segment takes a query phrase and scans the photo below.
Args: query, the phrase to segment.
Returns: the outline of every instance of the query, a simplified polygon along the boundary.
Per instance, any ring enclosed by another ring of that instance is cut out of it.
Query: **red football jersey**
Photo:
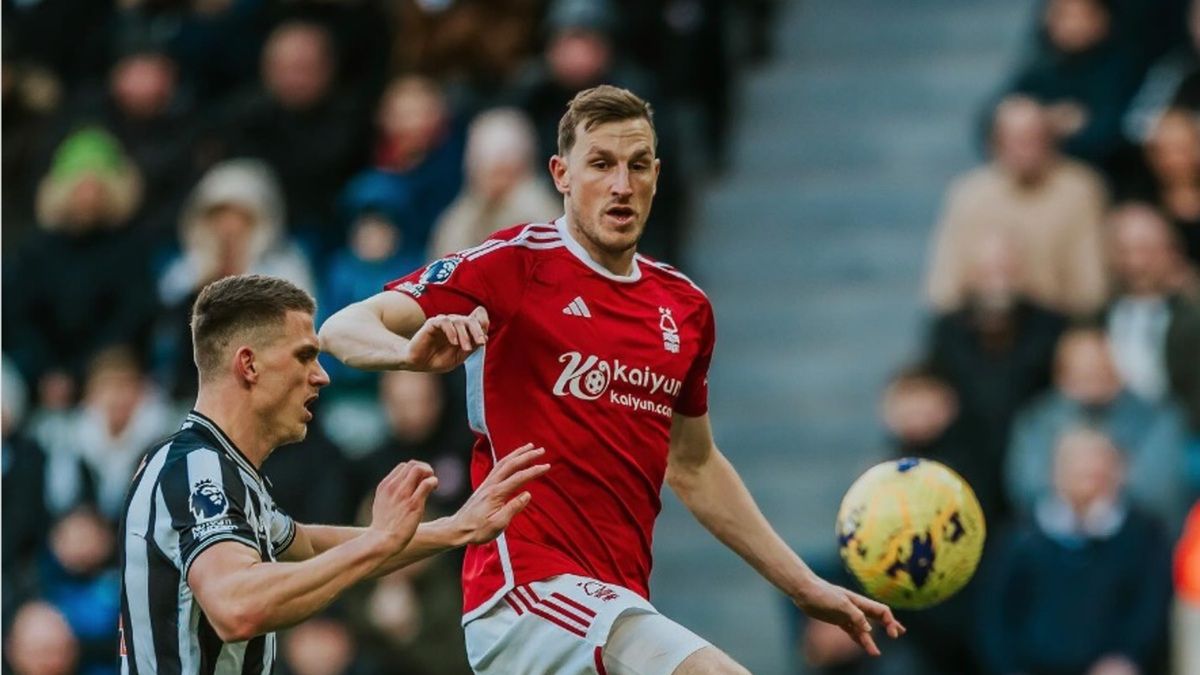
[[[595,263],[568,233],[563,218],[555,223],[519,226],[499,232],[483,244],[436,261],[386,287],[413,296],[427,315],[467,314],[482,304],[491,320],[488,342],[466,361],[468,418],[477,437],[471,461],[471,482],[477,487],[500,458],[528,441],[544,447],[552,470],[529,486],[533,500],[496,542],[467,549],[463,574],[465,612],[469,618],[489,607],[513,587],[567,572],[621,585],[648,597],[653,525],[660,509],[673,413],[697,417],[707,412],[707,374],[714,342],[714,318],[708,298],[687,278],[669,266],[638,255],[629,277],[616,276]]]

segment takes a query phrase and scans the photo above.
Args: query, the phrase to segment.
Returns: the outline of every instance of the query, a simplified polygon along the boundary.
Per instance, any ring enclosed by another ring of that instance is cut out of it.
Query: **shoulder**
[[[479,245],[458,252],[441,259],[471,262],[487,258],[498,258],[525,257],[535,252],[559,248],[565,245],[560,234],[553,223],[527,223],[502,229],[490,235],[488,239]]]
[[[184,428],[174,434],[147,457],[148,464],[154,459],[153,454],[164,453],[160,475],[160,483],[179,481],[192,482],[207,477],[211,478],[215,477],[224,480],[224,476],[238,474],[236,467],[224,452],[200,433],[190,428]]]
[[[673,266],[639,253],[636,257],[643,275],[655,280],[668,288],[674,293],[681,296],[691,298],[705,305],[709,304],[707,295],[700,286],[689,277]]]
[[[1074,190],[1085,193],[1089,196],[1098,199],[1104,197],[1106,190],[1103,179],[1098,172],[1080,161],[1064,157],[1060,162],[1057,168],[1056,173],[1060,183]]]

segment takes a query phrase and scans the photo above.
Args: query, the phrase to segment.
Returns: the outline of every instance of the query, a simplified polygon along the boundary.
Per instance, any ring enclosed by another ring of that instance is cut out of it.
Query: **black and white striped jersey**
[[[272,561],[291,544],[295,534],[295,522],[275,507],[261,474],[210,419],[194,411],[189,413],[180,430],[148,454],[131,486],[120,534],[122,574],[121,621],[121,675],[147,675],[152,673],[234,675],[271,673],[275,662],[276,636],[272,633],[237,643],[222,643],[187,584],[188,570],[201,552],[220,541],[236,541],[257,550],[262,561]]]

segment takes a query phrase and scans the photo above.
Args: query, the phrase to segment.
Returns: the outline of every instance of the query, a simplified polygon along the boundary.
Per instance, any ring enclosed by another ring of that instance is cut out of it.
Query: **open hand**
[[[872,620],[883,625],[889,637],[897,638],[907,631],[895,618],[887,606],[866,597],[830,583],[814,576],[813,581],[799,596],[792,598],[798,607],[810,617],[839,627],[870,655],[878,657],[881,653],[870,634]]]
[[[544,454],[544,450],[527,443],[511,453],[499,462],[461,508],[452,518],[465,543],[480,544],[491,541],[500,535],[518,513],[530,502],[531,496],[529,492],[522,492],[513,496],[530,481],[546,473],[551,468],[549,464],[532,464]]]
[[[437,487],[437,481],[430,466],[424,462],[411,461],[400,464],[387,475],[377,487],[372,507],[372,519],[369,529],[380,532],[387,540],[392,551],[402,550],[411,541],[422,518],[427,497]]]
[[[447,372],[462,364],[477,348],[485,344],[490,323],[486,309],[480,306],[468,315],[437,315],[428,319],[413,336],[408,345],[407,365],[408,369],[434,373]]]

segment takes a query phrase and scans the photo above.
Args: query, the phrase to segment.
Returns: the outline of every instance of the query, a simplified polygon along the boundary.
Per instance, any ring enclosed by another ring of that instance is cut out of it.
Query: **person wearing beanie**
[[[117,139],[100,127],[84,127],[69,135],[54,152],[49,170],[39,183],[36,206],[39,230],[28,238],[6,266],[3,287],[3,339],[6,350],[23,374],[36,385],[42,407],[65,408],[73,402],[76,379],[91,356],[104,347],[115,344],[146,345],[152,307],[148,274],[148,255],[144,241],[132,227],[142,202],[142,179]]]

